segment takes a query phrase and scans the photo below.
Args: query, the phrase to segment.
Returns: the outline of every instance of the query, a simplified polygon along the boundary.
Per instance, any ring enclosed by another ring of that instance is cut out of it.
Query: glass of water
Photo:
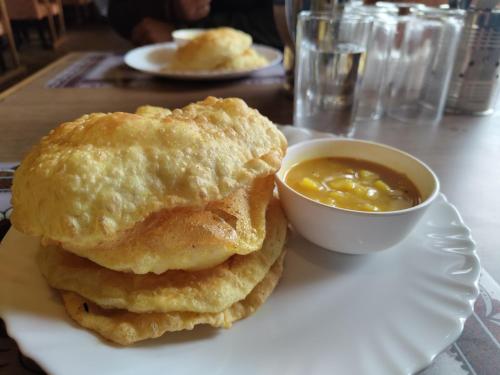
[[[368,17],[341,12],[319,13],[307,11],[300,13],[297,25],[296,48],[295,93],[294,126],[313,129],[328,132],[347,137],[352,136],[354,129],[354,115],[357,103],[357,96],[366,64],[365,60],[367,44],[369,38],[372,19]]]

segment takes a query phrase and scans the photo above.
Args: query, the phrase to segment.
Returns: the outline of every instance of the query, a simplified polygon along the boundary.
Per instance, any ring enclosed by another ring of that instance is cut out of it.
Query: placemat
[[[436,357],[432,365],[418,374],[421,375],[500,375],[500,286],[483,268],[480,278],[480,294],[475,304],[474,311],[465,324],[463,333],[456,342]],[[22,355],[14,341],[7,335],[3,321],[0,318],[0,374],[10,375],[39,374],[44,374],[37,364]],[[0,163],[0,239],[6,233],[10,225],[9,216],[11,211],[10,200],[10,190],[13,176],[17,163]]]
[[[108,52],[92,52],[84,55],[55,76],[46,82],[46,88],[60,89],[65,88],[94,88],[117,87],[149,87],[160,84],[168,80],[164,78],[155,77],[149,74],[134,70],[125,65],[123,54]],[[248,84],[271,84],[284,81],[284,70],[281,64],[265,69],[237,82]],[[183,82],[181,81],[175,81],[169,80],[169,82]]]

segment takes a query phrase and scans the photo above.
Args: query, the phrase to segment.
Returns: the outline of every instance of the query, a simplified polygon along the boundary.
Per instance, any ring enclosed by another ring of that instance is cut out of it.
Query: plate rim
[[[265,66],[257,68],[234,71],[179,71],[175,72],[171,71],[162,71],[139,68],[132,63],[131,60],[135,55],[143,51],[153,50],[161,48],[176,49],[176,42],[163,42],[159,43],[150,44],[134,48],[128,51],[124,56],[124,63],[129,67],[135,70],[149,74],[154,76],[178,80],[226,80],[247,77],[277,65],[283,60],[283,55],[281,51],[276,48],[262,44],[257,43],[253,43],[252,47],[258,50],[267,50],[276,54],[276,57]]]
[[[458,219],[460,226],[466,229],[467,233],[467,238],[472,244],[472,248],[468,257],[474,260],[474,269],[475,275],[473,283],[474,292],[473,297],[468,299],[468,309],[466,313],[453,321],[458,321],[454,333],[449,335],[449,339],[441,350],[431,356],[429,363],[422,363],[420,367],[412,371],[412,374],[416,374],[430,366],[431,366],[437,356],[444,352],[460,337],[463,332],[466,320],[474,313],[474,305],[480,293],[480,288],[479,283],[482,265],[477,251],[477,243],[473,238],[471,229],[464,221],[456,206],[448,200],[447,196],[440,191],[437,196],[442,200],[444,204],[451,208]]]
[[[471,316],[474,311],[474,305],[480,293],[480,288],[479,283],[482,266],[481,261],[477,252],[477,244],[472,235],[472,230],[464,221],[462,216],[456,206],[448,200],[447,196],[443,192],[439,191],[438,196],[433,205],[441,200],[443,204],[447,205],[453,212],[456,216],[461,227],[465,228],[467,232],[467,240],[471,241],[472,247],[467,257],[474,260],[474,269],[475,275],[473,283],[474,292],[473,297],[468,300],[468,311],[453,322],[458,322],[455,326],[454,332],[450,334],[445,346],[438,352],[430,356],[430,361],[423,361],[416,368],[412,370],[412,374],[416,374],[432,365],[436,357],[447,350],[449,346],[453,344],[460,336],[463,332],[466,320]],[[315,138],[342,138],[333,134],[305,128],[298,128],[292,125],[285,124],[277,126],[280,130],[285,132],[292,131],[300,131],[310,137],[296,143],[310,140],[311,136]]]
[[[424,350],[425,356],[421,356],[420,359],[411,370],[413,374],[417,373],[430,366],[438,355],[447,350],[448,347],[455,342],[462,333],[467,319],[474,312],[474,304],[480,292],[479,285],[479,281],[481,269],[481,262],[477,252],[477,245],[472,236],[472,231],[463,220],[462,216],[454,204],[447,199],[446,195],[441,192],[439,194],[440,199],[435,202],[448,206],[453,212],[461,227],[465,229],[467,234],[466,239],[471,242],[471,247],[467,248],[467,252],[461,255],[473,261],[470,279],[472,279],[471,283],[466,286],[473,288],[473,292],[468,298],[464,297],[462,301],[467,303],[467,311],[464,310],[447,319],[452,323],[453,327],[448,334],[442,349],[431,354]],[[20,342],[16,333],[13,333],[9,322],[4,319],[6,330],[9,336],[15,339],[20,351],[27,356],[36,360],[38,365],[47,372],[47,368],[43,362],[38,358],[37,353],[27,348],[24,342]],[[300,129],[300,132],[308,137],[314,136],[317,137],[331,137],[331,134],[305,129]],[[278,127],[286,132],[291,132],[298,131],[299,129],[289,125],[282,125]],[[15,228],[11,227],[4,238],[6,238],[11,235]],[[2,248],[3,240],[0,244],[0,249]]]

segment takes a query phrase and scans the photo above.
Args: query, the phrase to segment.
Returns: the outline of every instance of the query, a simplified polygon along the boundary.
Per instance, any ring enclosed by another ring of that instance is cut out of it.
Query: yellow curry
[[[353,210],[377,212],[401,210],[420,204],[421,198],[417,188],[408,177],[379,164],[359,159],[338,157],[324,157],[305,161],[297,164],[288,171],[285,180],[288,186],[300,193],[316,201],[332,206]]]

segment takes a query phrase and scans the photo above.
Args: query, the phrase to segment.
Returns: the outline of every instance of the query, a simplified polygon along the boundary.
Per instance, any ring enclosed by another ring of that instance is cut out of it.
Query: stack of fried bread
[[[204,324],[228,328],[235,321],[250,315],[267,299],[279,280],[283,265],[286,222],[278,202],[273,196],[274,173],[278,170],[286,149],[285,138],[270,121],[239,99],[209,99],[172,111],[154,107],[140,107],[136,113],[94,113],[61,125],[40,141],[25,158],[16,172],[13,185],[13,206],[12,223],[19,231],[42,238],[37,258],[41,270],[50,285],[60,291],[67,313],[78,323],[112,341],[123,345]]]
[[[199,35],[177,49],[170,63],[165,70],[186,71],[196,71],[245,70],[258,68],[267,65],[268,61],[252,48],[252,39],[250,35],[238,30],[227,27],[220,27],[222,28],[211,29]]]

